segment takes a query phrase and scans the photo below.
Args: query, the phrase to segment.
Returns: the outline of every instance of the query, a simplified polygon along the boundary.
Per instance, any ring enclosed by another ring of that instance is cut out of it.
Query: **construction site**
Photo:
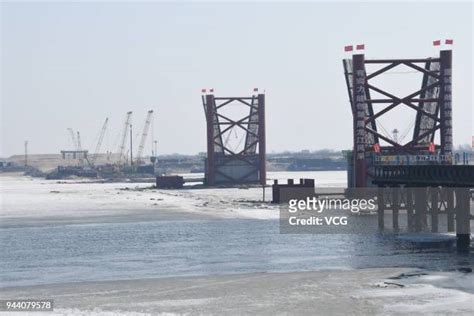
[[[346,170],[347,184],[343,191],[325,192],[332,196],[357,197],[363,190],[372,189],[370,194],[378,198],[379,229],[384,230],[385,211],[389,209],[393,217],[390,224],[398,231],[400,210],[405,210],[408,230],[421,231],[430,228],[432,232],[438,232],[438,216],[447,216],[448,231],[458,231],[459,248],[466,248],[469,243],[469,224],[472,218],[468,208],[474,177],[472,153],[455,151],[453,147],[452,90],[453,40],[446,39],[437,56],[405,58],[365,58],[365,44],[344,46],[343,72],[349,101],[347,107],[352,115],[352,149],[341,151],[338,156],[331,153],[319,159],[307,159],[309,152],[301,156],[267,156],[266,141],[266,115],[271,112],[271,106],[266,106],[266,95],[256,88],[247,96],[217,96],[212,88],[201,89],[201,102],[204,114],[206,151],[196,156],[160,157],[157,138],[167,135],[154,135],[154,111],[149,109],[141,126],[132,125],[132,111],[127,112],[114,144],[105,150],[103,145],[109,124],[109,117],[104,120],[91,152],[83,146],[80,131],[67,128],[70,147],[60,151],[60,162],[53,170],[41,175],[48,179],[92,178],[101,181],[125,181],[154,183],[156,189],[215,188],[262,188],[265,202],[265,187],[272,185],[272,203],[286,203],[289,199],[317,196],[318,179],[311,178],[310,170]],[[282,179],[267,175],[267,167],[285,163],[288,171],[303,171],[298,182],[291,178]],[[410,82],[408,91],[397,91],[404,77],[390,78],[394,74],[408,74],[416,79]],[[25,143],[24,167],[29,166],[27,142]],[[433,41],[434,48],[440,47],[442,40]],[[315,161],[324,167],[314,169]],[[9,165],[4,168],[15,170],[15,166]],[[432,217],[429,224],[426,216]],[[145,154],[145,148],[152,149]],[[398,116],[390,117],[395,112]]]
[[[97,137],[93,153],[83,147],[80,131],[76,131],[72,128],[68,128],[69,144],[70,148],[61,150],[60,157],[57,167],[45,174],[46,179],[62,179],[76,177],[103,179],[107,180],[133,178],[154,178],[154,151],[158,142],[153,137],[153,133],[150,133],[150,129],[153,123],[153,110],[148,110],[146,117],[139,134],[134,134],[132,122],[132,111],[127,112],[120,131],[116,136],[115,141],[111,148],[105,150],[103,145],[105,136],[108,130],[109,122],[109,118],[105,118]],[[150,142],[151,153],[145,154],[144,149],[147,141]],[[25,165],[28,165],[28,158],[27,149],[25,146]],[[137,143],[134,142],[138,139]]]
[[[474,315],[474,98],[473,3],[440,1],[325,1],[145,1],[1,2],[2,46],[0,181],[0,313],[82,315]]]

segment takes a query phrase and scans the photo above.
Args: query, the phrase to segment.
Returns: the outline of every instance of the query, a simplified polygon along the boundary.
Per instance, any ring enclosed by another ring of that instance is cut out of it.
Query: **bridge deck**
[[[463,187],[474,188],[474,166],[470,165],[423,165],[421,166],[379,166],[375,167],[374,184],[381,186],[387,185],[426,186],[459,187]]]

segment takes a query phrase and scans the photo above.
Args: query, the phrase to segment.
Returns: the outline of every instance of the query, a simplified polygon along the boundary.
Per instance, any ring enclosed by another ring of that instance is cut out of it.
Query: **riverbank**
[[[347,314],[362,315],[407,313],[414,314],[432,313],[461,315],[473,312],[473,273],[468,273],[474,266],[470,254],[458,254],[451,248],[421,249],[409,243],[379,234],[279,234],[278,207],[261,201],[262,188],[161,190],[150,188],[149,184],[62,182],[33,179],[26,177],[2,177],[1,182],[2,211],[0,215],[0,240],[4,248],[0,255],[0,299],[27,298],[55,299],[55,314],[100,315],[181,313],[196,314],[309,314],[330,315]]]
[[[243,219],[248,218],[261,219],[278,218],[278,207],[262,201],[262,188],[235,189],[231,188],[219,189],[156,190],[148,183],[137,184],[125,183],[94,183],[70,181],[53,181],[27,177],[13,176],[2,176],[0,180],[0,186],[2,209],[0,216],[0,227],[20,227],[24,226],[93,223],[160,220],[169,219]],[[266,192],[268,198],[271,190],[267,187]]]
[[[346,315],[350,311],[351,315],[401,314],[445,314],[468,315],[474,311],[474,294],[459,285],[473,283],[472,274],[453,273],[446,277],[458,285],[459,289],[445,288],[433,284],[441,275],[416,275],[400,278],[399,275],[409,275],[410,269],[392,268],[384,269],[365,269],[350,271],[331,271],[276,273],[260,273],[198,277],[151,279],[122,281],[74,283],[0,289],[0,298],[40,297],[54,300],[55,314],[87,315],[92,314],[111,315],[132,314],[226,314],[286,314]]]

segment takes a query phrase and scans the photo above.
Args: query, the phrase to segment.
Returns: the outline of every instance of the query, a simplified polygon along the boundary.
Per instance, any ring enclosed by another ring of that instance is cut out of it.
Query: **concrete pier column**
[[[423,187],[419,187],[415,189],[415,232],[420,232],[425,230],[427,225],[427,220],[426,216],[427,208],[427,189]]]
[[[446,194],[446,202],[447,222],[447,231],[449,232],[453,232],[455,231],[454,222],[454,216],[455,212],[454,205],[454,191],[453,189],[448,187],[449,188],[445,188]]]
[[[438,203],[439,199],[438,198],[438,188],[436,187],[431,187],[430,190],[431,210],[431,232],[436,233],[438,232],[438,218],[439,214]]]
[[[392,221],[394,233],[399,231],[399,211],[400,205],[399,190],[401,190],[397,187],[393,187],[391,188],[392,198]]]
[[[378,212],[378,229],[381,231],[385,230],[384,229],[384,212],[385,206],[384,193],[384,189],[383,187],[379,187],[377,190],[377,194]]]
[[[469,188],[457,188],[456,191],[456,226],[457,248],[461,251],[465,251],[469,249],[470,245],[470,197]]]
[[[406,188],[406,203],[407,221],[408,231],[410,232],[414,231],[414,209],[413,192],[412,188]]]

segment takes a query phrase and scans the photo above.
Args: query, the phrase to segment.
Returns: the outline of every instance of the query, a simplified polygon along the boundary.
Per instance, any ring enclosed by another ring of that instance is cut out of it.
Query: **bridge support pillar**
[[[410,188],[406,188],[406,203],[407,221],[408,231],[413,233],[414,229],[414,209],[413,194],[413,190]]]
[[[399,213],[400,205],[399,192],[399,188],[397,187],[393,187],[392,189],[391,187],[392,193],[392,223],[394,232],[398,232],[399,230]]]
[[[436,187],[432,187],[430,188],[431,200],[431,209],[430,207],[431,213],[431,232],[433,233],[437,233],[438,231],[438,221],[439,223],[438,217],[439,213],[438,204],[438,188]]]
[[[418,232],[423,231],[426,229],[427,225],[426,218],[427,196],[427,189],[425,188],[419,187],[415,189],[415,231]]]
[[[384,212],[385,206],[384,193],[384,189],[383,187],[379,187],[377,190],[378,214],[378,229],[381,231],[385,230],[384,229]]]
[[[456,226],[457,248],[458,250],[463,251],[469,250],[470,244],[470,196],[468,188],[457,188],[456,191]]]
[[[446,203],[447,223],[447,231],[449,232],[453,232],[455,231],[454,222],[454,216],[455,212],[454,205],[454,191],[453,189],[449,187],[445,189],[446,197]]]

